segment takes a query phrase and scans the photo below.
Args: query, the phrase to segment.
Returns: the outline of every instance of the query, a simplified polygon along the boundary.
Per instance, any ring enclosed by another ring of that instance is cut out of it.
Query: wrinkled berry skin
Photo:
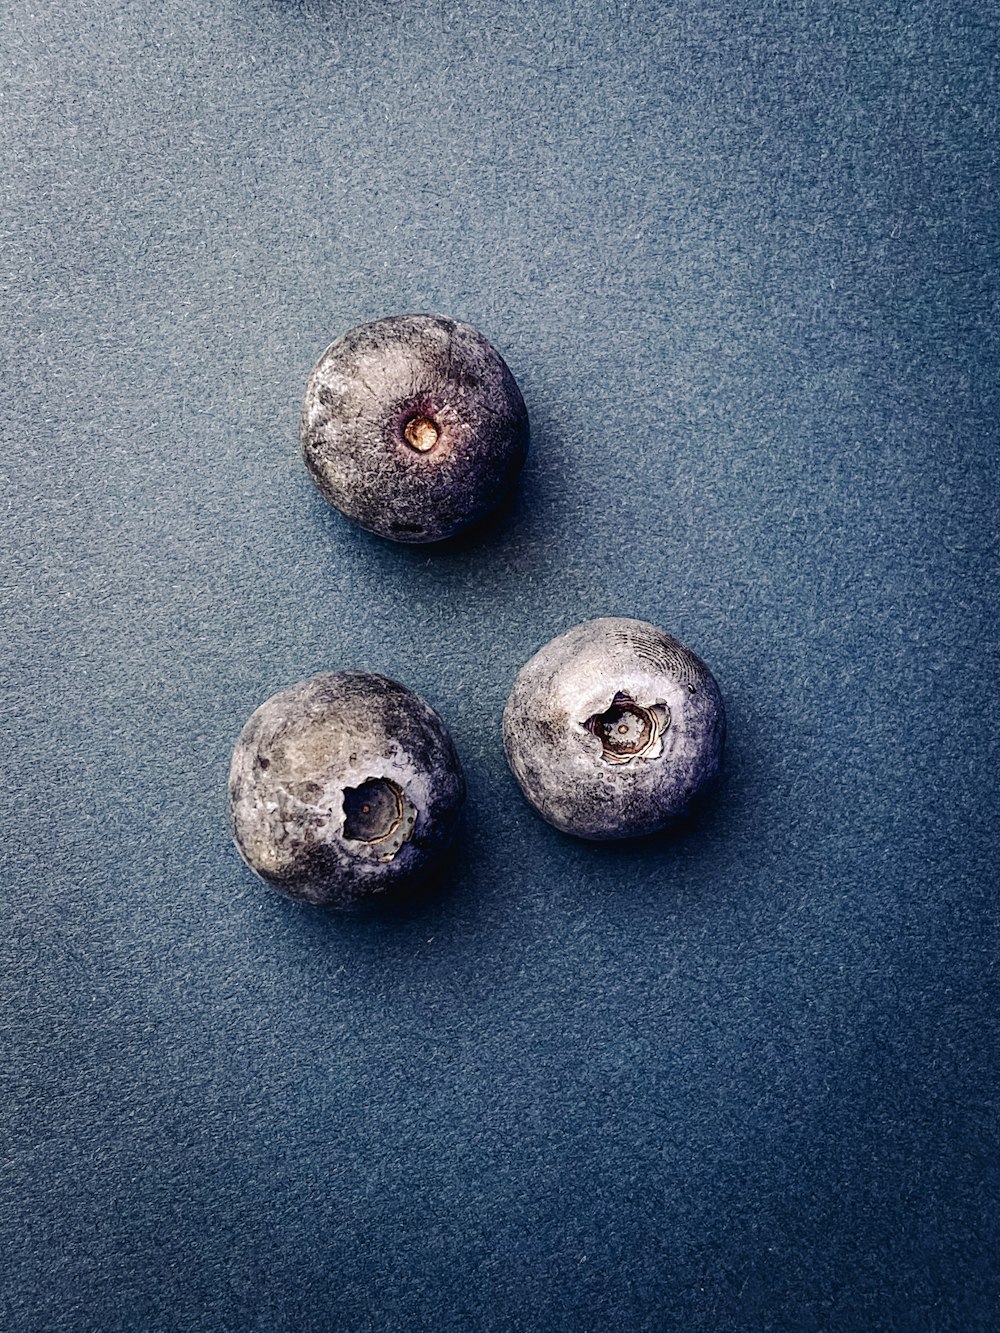
[[[528,801],[548,822],[564,832],[590,839],[617,839],[653,833],[666,828],[718,771],[725,734],[725,712],[719,688],[704,661],[652,624],[625,618],[602,618],[583,623],[548,643],[520,671],[506,705],[503,723],[504,743],[508,761]]]
[[[512,374],[494,347],[471,326],[438,316],[411,315],[386,318],[354,329],[328,347],[310,374],[301,416],[300,441],[304,462],[322,495],[343,514],[370,531],[399,542],[426,543],[446,539],[487,514],[511,493],[524,461],[529,441],[528,411]]]
[[[228,787],[232,831],[241,856],[255,873],[289,896],[305,903],[343,908],[411,886],[423,876],[450,841],[465,792],[464,776],[450,736],[435,711],[412,691],[380,675],[359,672],[324,673],[295,684],[270,698],[251,715],[234,747]]]

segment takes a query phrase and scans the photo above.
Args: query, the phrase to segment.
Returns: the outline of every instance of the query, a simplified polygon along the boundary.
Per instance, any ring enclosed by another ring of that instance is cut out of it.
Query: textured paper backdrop
[[[0,85],[4,629],[0,1324],[10,1331],[619,1330],[969,1330],[996,1327],[995,915],[996,677],[996,103],[987,9],[955,3],[486,3],[41,0],[5,10]],[[384,920],[347,922],[289,905],[248,876],[227,839],[223,794],[231,744],[248,713],[272,691],[317,668],[381,669],[426,694],[450,724],[470,779],[465,840],[446,896]],[[391,548],[325,509],[296,456],[297,411],[309,366],[328,341],[357,322],[400,311],[440,311],[479,325],[507,357],[530,406],[534,440],[518,506],[480,542],[441,550]],[[517,667],[546,639],[584,617],[610,612],[656,620],[710,662],[729,702],[728,776],[713,806],[678,839],[630,847],[579,845],[544,826],[524,805],[501,757],[499,713]]]

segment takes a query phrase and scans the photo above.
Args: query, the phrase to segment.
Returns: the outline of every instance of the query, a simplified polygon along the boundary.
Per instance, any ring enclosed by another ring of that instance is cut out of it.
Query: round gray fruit
[[[300,439],[304,461],[319,490],[332,505],[366,529],[398,542],[425,543],[447,538],[488,513],[512,491],[526,455],[529,433],[527,412],[519,388],[503,359],[483,335],[467,324],[436,316],[409,315],[386,318],[354,329],[328,347],[310,374],[301,416]]]
[[[503,722],[504,744],[509,763],[526,797],[542,817],[561,831],[592,839],[614,839],[653,833],[666,827],[718,771],[725,734],[725,715],[721,693],[707,665],[683,645],[650,623],[621,618],[600,618],[580,624],[547,644],[520,671],[506,705]]]
[[[229,808],[236,847],[252,870],[291,898],[315,904],[342,908],[410,885],[424,874],[450,841],[466,788],[459,760],[444,723],[427,703],[403,686],[376,673],[323,673],[283,690],[258,707],[243,729],[233,754],[229,780]]]

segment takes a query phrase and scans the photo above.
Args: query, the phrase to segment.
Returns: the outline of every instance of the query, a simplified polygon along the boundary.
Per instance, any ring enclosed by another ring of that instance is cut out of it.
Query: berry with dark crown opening
[[[259,707],[246,724],[234,750],[229,781],[230,817],[237,849],[253,871],[292,898],[319,905],[343,907],[410,887],[426,874],[449,843],[466,789],[460,763],[444,723],[427,703],[402,685],[374,673],[345,672],[321,674],[279,692]]]
[[[545,645],[521,670],[508,699],[503,720],[504,745],[510,766],[528,801],[550,823],[565,832],[592,839],[615,839],[652,833],[667,827],[718,772],[725,733],[725,714],[721,694],[709,668],[691,651],[652,624],[625,618],[599,618],[579,625]]]

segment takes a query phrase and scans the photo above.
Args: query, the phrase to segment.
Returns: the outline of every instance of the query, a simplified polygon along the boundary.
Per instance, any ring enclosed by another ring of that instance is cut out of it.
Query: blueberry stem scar
[[[602,757],[605,762],[615,765],[627,764],[634,759],[652,757],[660,752],[660,737],[670,722],[670,712],[665,704],[660,703],[647,707],[639,704],[624,692],[618,692],[606,712],[592,715],[584,724],[585,728],[600,740],[603,752]]]
[[[404,437],[409,445],[419,452],[426,453],[434,447],[439,437],[439,432],[435,423],[425,416],[419,415],[410,419],[406,424],[404,430]]]
[[[403,804],[401,788],[389,779],[369,778],[357,788],[348,788],[344,790],[345,837],[352,840],[375,843],[389,836],[398,828],[403,816]]]
[[[345,839],[380,846],[384,852],[383,861],[390,861],[414,832],[416,809],[401,786],[390,779],[371,777],[355,788],[345,788],[343,805],[344,817],[343,832]]]

